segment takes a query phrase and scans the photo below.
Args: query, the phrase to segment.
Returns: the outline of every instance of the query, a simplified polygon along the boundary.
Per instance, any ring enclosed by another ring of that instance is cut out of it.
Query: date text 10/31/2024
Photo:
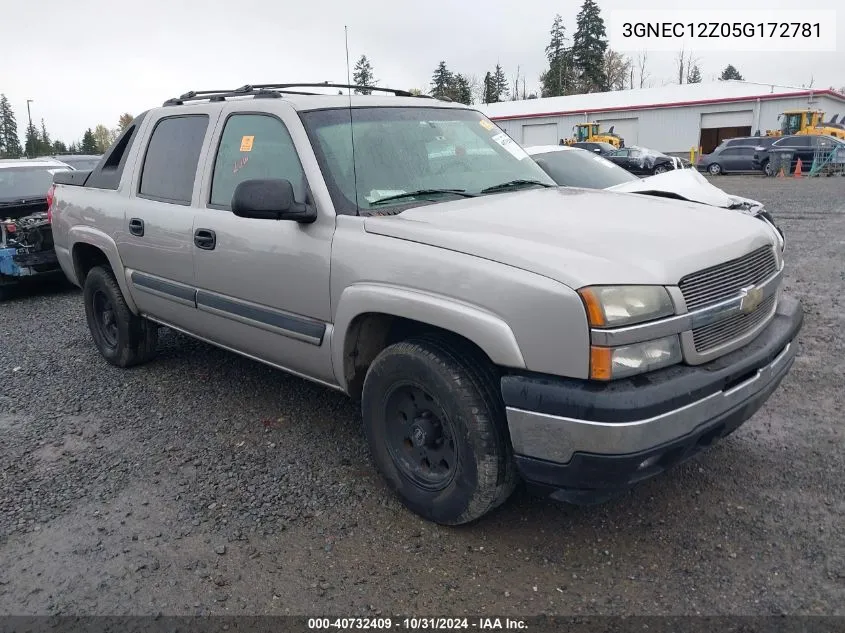
[[[518,619],[489,617],[469,618],[454,618],[412,617],[399,619],[385,618],[308,618],[308,629],[322,631],[351,630],[388,630],[392,629],[413,630],[527,630],[528,626],[524,620]]]

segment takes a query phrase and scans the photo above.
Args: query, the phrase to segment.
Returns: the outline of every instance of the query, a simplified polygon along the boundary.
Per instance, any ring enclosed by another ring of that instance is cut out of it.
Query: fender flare
[[[509,325],[498,316],[485,309],[445,296],[384,284],[362,283],[352,285],[343,290],[337,304],[332,341],[332,364],[338,384],[346,391],[348,387],[344,369],[344,352],[346,336],[355,318],[366,313],[377,313],[414,320],[452,332],[471,341],[487,354],[494,364],[525,369],[525,362],[515,336]]]
[[[71,245],[70,252],[74,270],[74,274],[81,283],[76,266],[74,251],[78,244],[87,244],[95,247],[104,253],[113,271],[127,305],[132,312],[137,314],[138,310],[131,295],[127,281],[125,269],[119,255],[116,243],[109,235],[93,227],[78,225],[71,228],[68,233],[68,240]]]

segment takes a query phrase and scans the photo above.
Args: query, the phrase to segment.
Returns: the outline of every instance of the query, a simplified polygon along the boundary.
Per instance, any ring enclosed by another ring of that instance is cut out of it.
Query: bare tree
[[[648,56],[646,51],[644,51],[638,55],[637,62],[638,74],[639,88],[643,88],[646,86],[646,82],[649,76],[649,74],[646,69]]]
[[[483,80],[479,79],[477,75],[473,74],[473,75],[466,76],[473,99],[473,103],[485,103],[484,98],[485,97],[484,84]]]
[[[675,60],[677,64],[678,84],[689,83],[697,83],[694,81],[690,81],[690,78],[693,73],[693,69],[697,67],[699,60],[697,57],[693,57],[692,51],[687,52],[682,48],[676,56]],[[700,81],[700,76],[697,80]]]
[[[604,63],[604,71],[607,78],[607,84],[610,90],[621,90],[625,89],[625,85],[630,71],[632,71],[632,63],[630,59],[618,52],[608,49],[605,54]]]
[[[686,59],[685,52],[682,47],[675,59],[677,63],[678,80],[677,83],[679,84],[683,84],[686,75],[685,71],[687,70],[686,65]]]
[[[520,80],[520,67],[521,66],[517,65],[515,76],[513,78],[513,90],[511,94],[511,100],[515,101],[519,100],[520,96],[519,88]]]

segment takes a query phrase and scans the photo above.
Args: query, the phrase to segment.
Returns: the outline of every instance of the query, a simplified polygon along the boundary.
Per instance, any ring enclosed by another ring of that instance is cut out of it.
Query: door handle
[[[139,237],[143,237],[144,233],[144,220],[137,218],[131,218],[129,222],[129,230],[131,234]]]
[[[195,231],[194,236],[194,242],[197,247],[204,250],[214,250],[216,243],[216,235],[213,230],[200,228]]]

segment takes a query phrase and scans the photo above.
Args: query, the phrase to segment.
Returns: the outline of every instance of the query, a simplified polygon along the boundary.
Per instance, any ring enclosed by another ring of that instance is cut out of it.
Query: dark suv
[[[697,164],[698,170],[708,172],[713,175],[735,172],[743,172],[756,171],[753,162],[755,152],[758,147],[767,148],[775,141],[777,137],[743,137],[725,140],[709,154],[702,155]]]
[[[753,165],[755,170],[761,170],[767,175],[774,175],[775,165],[780,154],[791,154],[789,171],[794,172],[799,157],[804,167],[809,170],[818,151],[829,151],[838,145],[843,145],[843,142],[833,137],[824,135],[789,135],[777,139],[768,147],[758,146],[753,156]]]
[[[571,146],[593,152],[603,156],[607,156],[615,152],[618,149],[609,143],[603,142],[577,142],[572,144]]]

